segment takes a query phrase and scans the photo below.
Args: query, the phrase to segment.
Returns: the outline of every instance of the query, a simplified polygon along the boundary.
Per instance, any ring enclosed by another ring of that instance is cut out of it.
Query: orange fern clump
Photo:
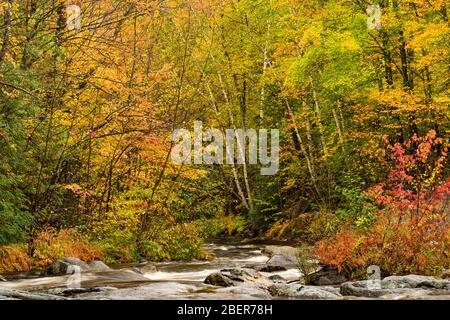
[[[56,260],[67,257],[75,257],[85,261],[90,261],[96,259],[100,259],[104,258],[104,254],[101,250],[90,245],[87,240],[82,237],[79,233],[72,229],[69,229],[57,231],[53,229],[48,229],[41,232],[35,240],[36,249],[35,258],[35,264],[40,268],[47,266]]]
[[[29,271],[32,265],[32,261],[26,253],[25,246],[21,245],[11,245],[5,246],[0,247],[0,272],[8,272],[25,271]]]
[[[360,236],[357,232],[346,227],[347,228],[342,229],[332,241],[322,241],[317,244],[314,251],[315,254],[320,257],[321,262],[331,266],[335,266],[341,272],[350,272],[352,269],[364,266],[366,262],[363,256],[360,255],[358,245]]]

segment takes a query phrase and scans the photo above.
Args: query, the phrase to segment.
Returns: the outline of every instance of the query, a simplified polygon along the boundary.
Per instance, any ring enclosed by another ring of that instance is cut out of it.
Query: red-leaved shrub
[[[379,209],[377,213],[377,219],[368,230],[360,230],[347,226],[341,229],[337,236],[332,240],[319,242],[315,248],[315,252],[323,263],[337,267],[338,269],[354,276],[360,274],[368,266],[374,264],[380,266],[383,271],[390,274],[403,274],[414,273],[435,274],[450,266],[450,179],[448,175],[448,143],[437,137],[435,131],[431,131],[422,138],[415,136],[403,144],[391,144],[385,139],[386,149],[380,150],[380,162],[390,170],[385,181],[376,185],[367,191]]]

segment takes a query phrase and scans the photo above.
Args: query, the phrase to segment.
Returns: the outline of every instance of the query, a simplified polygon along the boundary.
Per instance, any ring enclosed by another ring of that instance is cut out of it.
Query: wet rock
[[[329,287],[322,287],[306,286],[299,284],[274,284],[268,288],[269,292],[274,296],[301,299],[341,299],[342,295],[335,288]]]
[[[95,287],[91,288],[87,287],[83,287],[81,288],[57,288],[48,290],[48,293],[54,295],[70,296],[79,294],[103,292],[111,290],[117,290],[116,288],[108,287]]]
[[[274,246],[268,245],[270,246],[265,246],[265,247],[261,252],[266,255],[270,257],[271,257],[275,255],[285,255],[294,257],[298,257],[299,253],[298,249],[290,246]]]
[[[374,297],[393,296],[401,298],[412,297],[418,297],[430,295],[440,296],[441,295],[450,295],[450,281],[426,276],[414,275],[409,275],[405,276],[393,276],[387,277],[382,280],[378,281],[369,280],[352,282],[348,282],[341,285],[340,290],[341,294],[348,296],[367,297],[376,298]]]
[[[236,299],[237,296],[240,299],[262,299],[267,300],[272,298],[268,291],[264,289],[254,285],[249,285],[247,286],[237,286],[222,288],[217,289],[215,292],[211,293],[213,299],[223,299],[224,297],[230,299]]]
[[[205,280],[204,283],[206,284],[215,285],[213,286],[228,287],[236,285],[234,283],[234,282],[221,272],[211,273]]]
[[[286,278],[285,280],[282,276],[278,275],[271,275],[273,276],[269,276],[268,279],[276,283],[279,283],[286,282]]]
[[[437,279],[433,277],[417,275],[408,275],[406,276],[392,276],[384,278],[381,282],[381,287],[389,289],[404,288],[418,288],[445,289],[450,290],[450,280],[441,279]]]
[[[298,260],[295,256],[283,254],[274,254],[269,260],[266,264],[268,268],[277,268],[280,270],[286,270],[292,268],[296,268],[298,265]]]
[[[44,275],[63,275],[74,272],[74,268],[69,267],[79,267],[80,272],[93,272],[108,271],[112,269],[103,262],[98,260],[91,261],[89,264],[77,258],[70,257],[62,259],[56,261],[51,265],[44,271]]]
[[[88,263],[88,270],[91,272],[104,271],[111,270],[111,268],[104,263],[104,262],[96,260],[95,260]]]
[[[284,271],[290,269],[297,268],[298,262],[296,257],[287,255],[285,254],[275,254],[265,263],[267,264],[261,265],[253,266],[253,269],[263,272],[271,272]]]
[[[157,269],[155,265],[149,262],[139,268],[140,273],[144,274],[146,273],[150,273],[157,272]]]
[[[265,264],[259,265],[250,265],[246,267],[262,272],[272,272],[283,271],[294,268],[298,268],[298,262],[297,257],[284,254],[274,254]]]
[[[85,262],[77,258],[69,257],[71,258],[67,258],[61,259],[56,261],[47,268],[44,272],[45,275],[63,275],[67,274],[70,268],[68,267],[73,266],[77,266],[79,267],[81,271],[88,271],[89,269],[89,265]]]
[[[6,289],[0,288],[0,296],[4,297],[8,299],[29,300],[66,300],[66,298],[50,294],[42,293],[34,293],[23,291],[11,289]]]
[[[336,269],[329,267],[325,267],[320,270],[316,272],[309,275],[308,276],[308,284],[321,286],[332,285],[340,284],[345,282],[349,280],[348,279],[345,274],[341,273]]]
[[[396,299],[403,297],[410,297],[414,295],[425,295],[429,293],[422,289],[399,288],[397,289],[384,289],[380,288],[368,287],[366,281],[362,281],[357,283],[345,283],[341,285],[340,289],[340,293],[345,296],[351,296],[373,298],[379,298],[383,296],[396,297]]]
[[[252,269],[242,268],[236,268],[234,269],[224,269],[219,272],[214,273],[210,275],[205,279],[204,283],[207,284],[224,287],[235,286],[246,284],[253,284],[257,285],[261,287],[265,287],[273,283],[267,278],[266,278],[258,272]]]

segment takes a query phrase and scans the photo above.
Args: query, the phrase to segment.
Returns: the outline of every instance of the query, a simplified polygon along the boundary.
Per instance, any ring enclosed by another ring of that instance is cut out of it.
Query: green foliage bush
[[[368,195],[355,188],[342,188],[338,186],[335,188],[340,196],[341,200],[340,207],[336,211],[336,213],[340,219],[352,222],[356,227],[361,228],[369,228],[376,219],[375,213],[377,209]]]
[[[202,219],[195,222],[195,224],[199,226],[203,232],[204,237],[214,237],[222,235],[226,235],[231,236],[240,234],[246,230],[248,226],[247,220],[242,216],[237,216],[230,215],[226,216],[220,216],[215,218],[209,219]]]

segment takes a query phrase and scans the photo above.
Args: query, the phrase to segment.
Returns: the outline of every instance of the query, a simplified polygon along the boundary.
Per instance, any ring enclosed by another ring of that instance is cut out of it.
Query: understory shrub
[[[320,209],[313,212],[302,213],[298,217],[291,219],[280,220],[276,222],[270,227],[266,233],[267,238],[284,239],[290,239],[295,238],[307,242],[313,243],[313,242],[333,237],[336,233],[340,224],[339,218],[332,211],[325,209]]]
[[[403,144],[391,144],[386,142],[387,149],[378,150],[381,163],[390,169],[385,181],[369,189],[367,193],[379,210],[374,213],[375,221],[367,228],[357,228],[353,225],[344,226],[334,239],[319,242],[315,248],[315,252],[323,263],[334,266],[353,276],[363,273],[363,269],[373,264],[378,265],[387,274],[407,274],[412,273],[437,274],[444,268],[450,267],[450,178],[445,178],[446,162],[448,165],[448,143],[437,137],[435,131],[431,131],[424,137],[420,138],[416,136]]]
[[[0,247],[0,272],[10,272],[21,271],[40,270],[46,267],[58,259],[69,257],[75,257],[85,261],[91,261],[97,259],[102,259],[106,256],[101,249],[91,243],[84,237],[74,229],[67,229],[58,231],[52,228],[48,228],[39,232],[35,240],[35,253],[31,258],[27,253],[27,244],[17,244]]]

